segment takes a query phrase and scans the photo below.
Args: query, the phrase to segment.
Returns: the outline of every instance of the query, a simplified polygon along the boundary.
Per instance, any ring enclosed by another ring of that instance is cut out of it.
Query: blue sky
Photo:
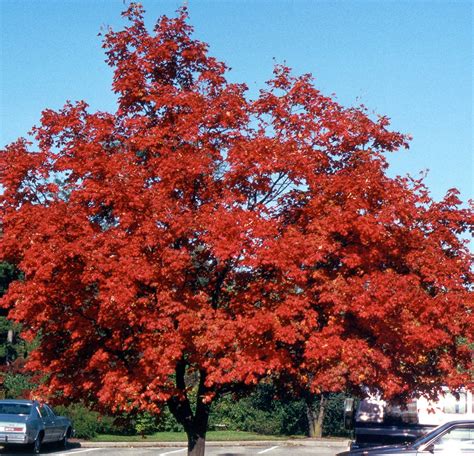
[[[228,79],[247,83],[253,95],[269,79],[275,62],[288,64],[297,73],[313,73],[317,87],[327,94],[335,93],[342,104],[351,105],[363,102],[370,110],[390,116],[394,129],[413,135],[412,149],[390,155],[390,174],[417,174],[423,170],[430,169],[426,182],[435,199],[440,199],[450,187],[458,187],[464,201],[474,196],[472,108],[473,5],[471,1],[402,1],[234,0],[188,0],[191,22],[195,29],[195,37],[209,43],[212,54],[232,67]],[[110,89],[111,71],[105,63],[100,39],[97,34],[102,26],[121,27],[120,12],[125,8],[123,0],[1,0],[1,101],[0,147],[24,134],[38,121],[42,108],[60,108],[67,99],[87,101],[94,110],[114,110],[115,99]],[[176,0],[143,0],[148,25],[152,26],[160,14],[172,15],[183,2]]]

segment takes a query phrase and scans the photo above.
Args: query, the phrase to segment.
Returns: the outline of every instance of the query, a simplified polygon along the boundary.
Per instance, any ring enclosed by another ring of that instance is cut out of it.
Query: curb
[[[282,440],[260,441],[206,441],[206,446],[213,447],[221,447],[238,446],[242,447],[249,446],[256,446],[261,447],[282,444],[286,446],[301,446],[319,448],[330,448],[346,450],[349,446],[350,440],[346,439],[342,440],[324,439],[303,439],[301,440]],[[187,447],[187,442],[165,442],[153,441],[121,442],[101,442],[85,441],[72,439],[70,442],[79,444],[81,448],[126,448],[169,447]]]

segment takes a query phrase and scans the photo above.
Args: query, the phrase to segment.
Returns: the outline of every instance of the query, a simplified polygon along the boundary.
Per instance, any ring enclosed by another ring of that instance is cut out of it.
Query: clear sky
[[[191,22],[195,29],[195,37],[209,43],[211,54],[233,67],[228,79],[247,83],[253,95],[270,77],[274,63],[286,63],[298,73],[312,73],[320,90],[327,94],[335,93],[342,104],[353,105],[362,102],[372,111],[390,116],[394,129],[413,135],[412,149],[390,155],[390,174],[417,174],[423,170],[430,170],[426,181],[435,199],[440,199],[450,187],[458,187],[464,201],[474,196],[472,97],[473,83],[473,1],[406,1],[241,0],[188,0]],[[1,106],[0,147],[24,134],[38,121],[42,108],[60,108],[67,99],[87,101],[94,110],[114,110],[115,99],[110,89],[111,71],[105,63],[98,31],[106,24],[118,29],[122,23],[120,13],[125,7],[123,0],[1,0]],[[173,15],[183,0],[142,0],[150,27],[161,14]]]

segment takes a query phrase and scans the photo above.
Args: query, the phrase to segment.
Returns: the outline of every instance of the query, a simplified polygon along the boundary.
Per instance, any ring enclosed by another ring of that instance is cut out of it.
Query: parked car
[[[0,400],[0,445],[30,445],[35,454],[39,454],[43,443],[54,442],[60,444],[64,449],[67,445],[68,440],[73,434],[73,427],[71,422],[68,418],[56,415],[50,407],[37,401],[27,400]]]
[[[407,445],[395,445],[367,448],[356,449],[340,453],[336,456],[381,456],[388,455],[417,456],[435,454],[450,456],[474,455],[474,420],[460,420],[458,421],[453,421],[443,424],[419,439]]]
[[[359,402],[357,408],[352,398],[346,399],[344,414],[346,428],[354,431],[354,440],[351,449],[385,445],[403,445],[414,441],[441,425],[450,421],[467,420],[474,420],[474,398],[473,391],[467,390],[459,390],[456,395],[447,388],[443,389],[437,400],[432,400],[425,397],[415,397],[403,407],[399,404],[387,402],[376,394],[370,394]]]

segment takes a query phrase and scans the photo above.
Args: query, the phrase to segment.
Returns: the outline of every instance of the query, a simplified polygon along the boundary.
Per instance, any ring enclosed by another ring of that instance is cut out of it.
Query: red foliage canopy
[[[41,332],[41,344],[28,361],[30,368],[48,372],[48,388],[69,398],[89,398],[113,408],[154,408],[167,401],[176,414],[187,407],[185,371],[199,374],[199,396],[205,405],[218,394],[251,385],[268,375],[290,379],[314,391],[354,390],[362,386],[375,387],[389,396],[433,389],[434,385],[460,386],[470,383],[471,356],[467,346],[473,334],[471,255],[459,235],[473,225],[473,211],[462,206],[454,189],[440,203],[431,200],[422,182],[406,177],[388,178],[383,153],[407,146],[407,137],[389,130],[387,117],[371,118],[364,107],[345,108],[316,89],[310,76],[294,77],[286,66],[276,66],[273,77],[255,101],[247,98],[245,85],[226,82],[226,66],[208,55],[206,44],[192,39],[185,9],[175,18],[162,17],[151,34],[145,29],[141,6],[133,5],[124,13],[130,24],[119,32],[110,30],[103,39],[109,65],[114,69],[113,90],[119,95],[116,113],[89,112],[86,102],[67,103],[61,111],[44,110],[39,127],[34,128],[35,145],[20,138],[1,153],[2,222],[1,257],[18,265],[25,278],[12,284],[3,300],[13,319],[21,321],[30,337]]]

